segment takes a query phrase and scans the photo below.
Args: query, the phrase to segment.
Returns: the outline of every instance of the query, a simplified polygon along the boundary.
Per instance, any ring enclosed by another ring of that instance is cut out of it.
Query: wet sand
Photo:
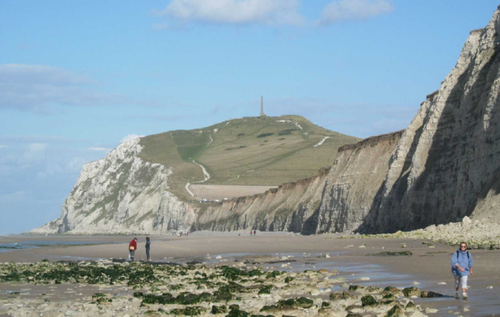
[[[151,253],[153,260],[183,263],[194,260],[213,263],[229,263],[242,257],[266,254],[283,256],[292,255],[289,262],[292,269],[296,270],[326,267],[352,272],[355,277],[362,275],[371,279],[357,284],[372,284],[377,283],[381,286],[388,286],[393,281],[400,287],[413,286],[412,281],[420,283],[416,287],[454,296],[453,279],[450,269],[450,257],[457,248],[435,242],[433,249],[422,243],[428,240],[374,239],[339,239],[337,235],[327,235],[305,236],[294,234],[257,233],[257,236],[249,236],[248,232],[230,233],[210,233],[200,232],[181,237],[173,236],[152,236]],[[127,244],[134,236],[40,236],[1,237],[0,244],[27,241],[62,240],[66,241],[107,242],[112,244],[76,246],[48,246],[32,249],[10,251],[0,253],[0,262],[34,262],[46,259],[52,261],[63,260],[124,258],[128,257]],[[453,312],[461,311],[463,316],[485,316],[500,312],[500,301],[495,294],[500,288],[500,277],[497,273],[500,251],[470,250],[474,257],[474,274],[470,279],[469,301],[464,301],[451,298],[420,300],[422,306],[440,308],[439,316],[447,316],[449,310]],[[395,252],[411,251],[413,256],[376,256],[368,255],[387,251]],[[135,259],[145,259],[144,247],[145,237],[138,236],[139,241]],[[280,267],[281,263],[276,263],[276,269],[289,269]],[[401,247],[404,242],[407,248]],[[324,258],[325,253],[330,258]],[[493,289],[486,288],[493,285]]]

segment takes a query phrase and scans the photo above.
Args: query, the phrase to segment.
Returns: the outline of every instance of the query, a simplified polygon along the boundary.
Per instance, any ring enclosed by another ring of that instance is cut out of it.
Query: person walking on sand
[[[145,248],[147,257],[147,261],[149,262],[151,261],[150,254],[150,237],[146,237],[146,241]]]
[[[254,237],[256,234],[257,230],[254,230],[253,233]]]
[[[251,229],[250,234],[251,237],[253,232],[253,231]]]
[[[459,299],[459,289],[461,285],[463,295],[463,299],[468,299],[467,288],[467,283],[469,275],[473,275],[472,265],[473,267],[473,259],[471,254],[467,250],[467,243],[461,241],[459,249],[452,255],[451,262],[452,268],[452,272],[455,278],[455,289],[456,291],[455,298]]]
[[[129,259],[130,261],[134,261],[135,252],[137,249],[137,238],[135,238],[131,240],[129,244]]]

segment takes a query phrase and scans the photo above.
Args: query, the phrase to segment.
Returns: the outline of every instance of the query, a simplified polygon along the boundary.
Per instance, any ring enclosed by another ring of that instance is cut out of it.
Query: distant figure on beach
[[[147,259],[148,263],[149,262],[151,261],[150,256],[150,237],[146,237],[146,242],[145,247]]]
[[[255,236],[257,231],[258,230],[254,230],[253,235]]]
[[[467,250],[467,243],[461,241],[460,245],[459,250],[456,251],[451,258],[452,272],[455,278],[455,287],[456,291],[455,298],[459,299],[459,289],[461,285],[463,295],[463,300],[468,298],[467,290],[467,286],[468,276],[473,274],[472,265],[473,267],[473,259],[471,254]]]
[[[134,261],[135,252],[137,249],[137,238],[135,238],[131,240],[129,244],[129,259],[132,261]]]
[[[253,233],[251,229],[250,234],[250,236],[252,236],[252,232]]]

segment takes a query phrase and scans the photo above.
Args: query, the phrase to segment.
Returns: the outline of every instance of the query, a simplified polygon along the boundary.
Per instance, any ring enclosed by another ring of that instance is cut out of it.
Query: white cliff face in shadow
[[[62,207],[62,212],[60,218],[32,231],[34,233],[61,233],[69,231],[76,234],[111,233],[164,233],[170,230],[186,229],[194,219],[194,212],[188,205],[180,201],[168,191],[168,178],[172,171],[163,165],[147,162],[136,156],[142,150],[138,138],[121,144],[103,159],[86,164],[82,169],[76,185]]]
[[[466,42],[456,66],[446,78],[437,92],[429,96],[419,113],[405,133],[394,156],[379,200],[366,221],[364,231],[383,232],[421,228],[431,224],[437,224],[460,220],[465,216],[478,216],[487,211],[476,207],[484,199],[494,186],[500,170],[500,153],[497,148],[500,135],[497,97],[500,91],[499,71],[500,67],[500,39],[498,32],[500,25],[500,12],[496,11],[485,29],[473,31]]]

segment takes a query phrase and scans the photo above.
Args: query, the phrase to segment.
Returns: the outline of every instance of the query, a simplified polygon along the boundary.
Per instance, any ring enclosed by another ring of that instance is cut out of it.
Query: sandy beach
[[[151,251],[153,262],[167,262],[184,264],[191,261],[203,262],[212,265],[237,263],[249,259],[260,266],[273,267],[279,270],[300,272],[306,269],[337,269],[347,275],[351,283],[363,284],[384,287],[389,285],[399,287],[415,286],[450,296],[454,294],[453,285],[453,277],[450,271],[450,257],[457,248],[443,244],[435,243],[428,240],[378,239],[341,238],[337,235],[326,235],[304,236],[286,233],[258,233],[255,237],[246,232],[217,233],[197,232],[186,236],[152,236]],[[28,241],[57,241],[95,243],[91,245],[75,246],[46,246],[30,249],[14,250],[7,252],[0,252],[0,262],[36,262],[46,259],[52,262],[63,260],[70,261],[108,259],[126,259],[128,242],[135,236],[13,236],[0,238],[0,244],[21,243]],[[474,274],[470,279],[470,299],[466,302],[452,298],[429,299],[419,300],[422,305],[440,310],[436,316],[456,315],[456,311],[463,316],[487,316],[500,312],[500,305],[496,295],[496,290],[500,289],[500,277],[497,273],[497,261],[500,251],[471,250],[475,261]],[[144,245],[146,237],[138,236],[139,241],[136,259],[145,259]],[[382,252],[399,252],[410,251],[412,256],[380,256],[375,254]],[[0,290],[8,288],[0,283]]]

